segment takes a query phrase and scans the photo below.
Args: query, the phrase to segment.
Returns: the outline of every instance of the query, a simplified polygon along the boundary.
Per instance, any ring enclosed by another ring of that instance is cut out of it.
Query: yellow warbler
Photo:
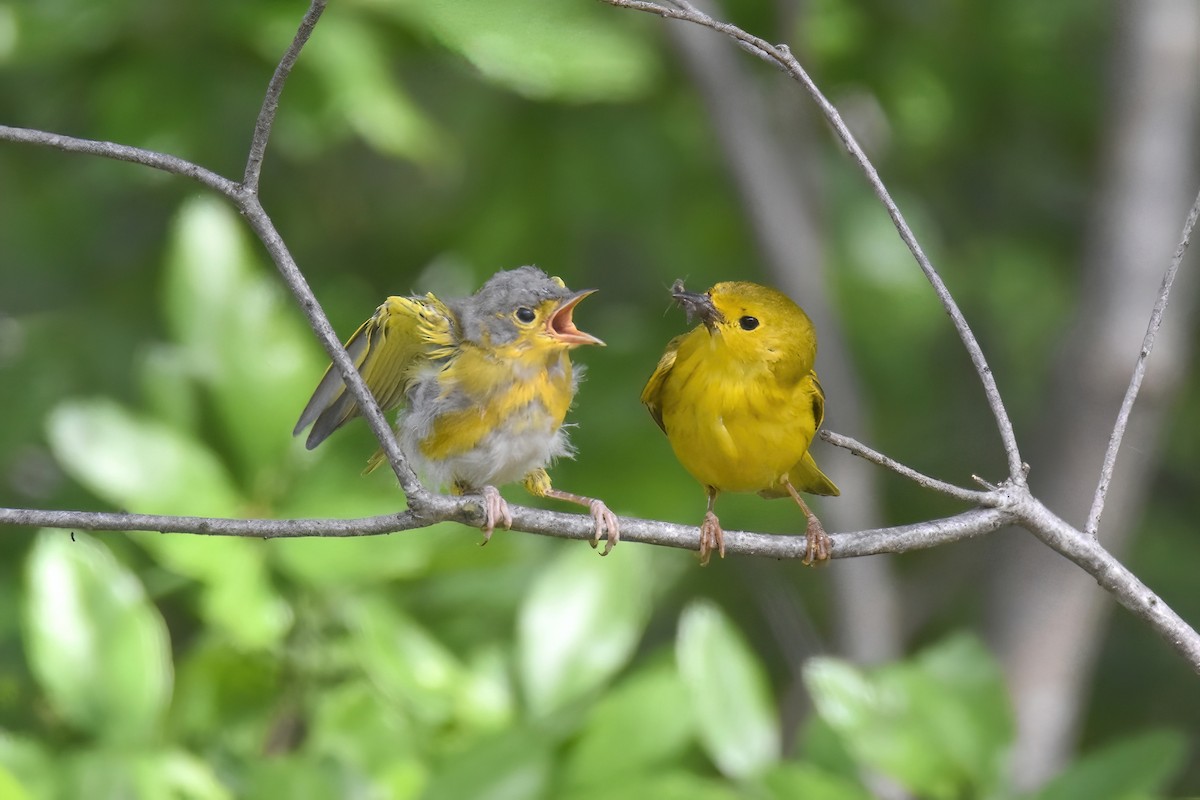
[[[819,470],[808,449],[824,415],[824,393],[813,370],[817,344],[812,321],[792,300],[777,290],[747,282],[723,282],[702,293],[684,291],[683,281],[676,281],[671,291],[690,319],[698,318],[702,324],[670,342],[640,398],[667,437],[679,461],[704,486],[708,502],[700,540],[701,564],[706,564],[713,549],[724,557],[723,532],[713,507],[719,492],[756,492],[767,498],[791,496],[807,517],[805,564],[829,559],[829,537],[799,494],[838,495],[840,490]]]
[[[568,353],[576,345],[604,345],[601,340],[576,328],[572,316],[577,303],[595,290],[571,292],[560,279],[531,266],[496,273],[472,296],[442,301],[430,293],[422,297],[390,296],[348,341],[345,348],[384,412],[404,405],[396,426],[398,442],[416,470],[437,486],[448,486],[455,494],[479,493],[483,499],[485,543],[498,523],[511,528],[511,511],[495,486],[518,480],[535,496],[555,498],[587,506],[595,522],[594,546],[606,535],[605,555],[620,539],[617,519],[602,501],[553,489],[546,468],[555,458],[574,454],[562,426],[583,370],[573,368]],[[346,390],[341,375],[330,366],[301,415],[294,434],[312,425],[306,444],[311,450],[360,411],[357,403]],[[380,451],[368,463],[368,473],[384,460]]]

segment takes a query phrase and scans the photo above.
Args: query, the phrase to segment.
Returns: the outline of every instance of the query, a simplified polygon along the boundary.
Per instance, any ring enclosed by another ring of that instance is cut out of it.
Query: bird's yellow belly
[[[714,378],[711,370],[681,368],[677,363],[674,378],[663,390],[663,423],[677,458],[698,481],[721,491],[754,492],[774,486],[804,455],[814,435],[815,423],[809,406],[792,392],[764,381],[742,381]]]
[[[570,453],[570,446],[561,427],[574,393],[575,381],[569,362],[564,359],[554,367],[523,370],[513,365],[488,371],[475,364],[435,376],[437,391],[424,401],[412,400],[403,428],[405,450],[431,482],[440,485],[454,484],[473,488],[516,481],[532,470],[548,465],[553,459]]]

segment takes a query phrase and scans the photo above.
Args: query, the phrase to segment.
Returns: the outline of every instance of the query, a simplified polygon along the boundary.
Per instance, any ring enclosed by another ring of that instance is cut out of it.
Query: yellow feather
[[[746,282],[719,283],[703,295],[686,292],[677,284],[676,296],[705,322],[670,342],[640,398],[665,433],[680,463],[709,491],[711,501],[720,492],[757,492],[767,497],[788,496],[787,485],[812,494],[837,495],[840,491],[820,470],[807,450],[824,417],[824,394],[813,368],[816,355],[816,335],[810,320],[794,302],[776,290]],[[710,524],[720,540],[720,530],[714,516]]]

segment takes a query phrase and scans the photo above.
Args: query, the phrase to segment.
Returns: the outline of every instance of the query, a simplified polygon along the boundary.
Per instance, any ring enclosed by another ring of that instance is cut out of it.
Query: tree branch
[[[84,139],[38,130],[0,125],[0,140],[44,146],[68,152],[97,156],[125,162],[138,164],[192,179],[236,202],[238,195],[238,187],[236,183],[210,170],[178,157],[144,149],[110,142]]]
[[[477,529],[484,520],[477,496],[432,495],[425,509],[358,519],[234,519],[122,513],[0,508],[0,525],[41,527],[97,531],[152,531],[265,539],[372,536],[419,529],[440,522],[457,522]],[[832,558],[849,558],[924,549],[990,533],[1013,520],[1007,509],[975,509],[955,516],[908,525],[846,533],[830,533]],[[590,540],[594,535],[594,521],[585,515],[510,505],[514,530],[563,539]],[[630,517],[621,517],[621,541],[694,550],[700,549],[698,527]],[[729,530],[724,532],[727,553],[798,561],[805,557],[805,537]]]
[[[1084,531],[1093,537],[1097,535],[1100,517],[1103,511],[1117,456],[1133,406],[1137,398],[1146,370],[1146,364],[1162,321],[1175,278],[1189,245],[1192,232],[1200,215],[1200,195],[1199,193],[1185,221],[1180,241],[1164,276],[1161,287],[1152,311],[1140,352],[1137,357],[1129,385],[1124,397],[1105,453],[1099,481]]]
[[[758,85],[747,60],[722,37],[695,25],[669,25],[669,38],[704,104],[713,133],[755,240],[762,269],[783,292],[801,301],[820,334],[820,373],[823,386],[836,401],[827,408],[836,425],[864,433],[868,427],[863,391],[845,333],[831,302],[821,206],[821,153],[811,115],[803,103],[792,103],[794,113],[779,114],[778,94],[793,91],[788,82],[773,82],[769,88]],[[835,651],[861,664],[885,663],[903,655],[906,609],[892,564],[884,557],[845,563],[829,577],[832,619],[829,628]],[[856,530],[884,525],[879,481],[884,474],[866,460],[850,459],[836,466],[836,482],[855,502],[824,504],[820,518],[834,530]],[[778,592],[797,592],[799,587],[792,581],[780,581],[772,564],[760,562],[739,574],[760,607],[782,609]],[[786,737],[795,732],[808,707],[806,701],[786,704],[782,720]],[[798,659],[793,665],[791,684],[783,695],[798,700],[806,695]],[[781,622],[771,627],[778,637],[788,631],[800,637],[800,627]],[[798,641],[777,643],[785,653],[810,652]],[[798,597],[783,605],[801,605]]]
[[[1099,586],[1115,597],[1118,602],[1155,630],[1200,674],[1200,637],[1192,627],[1100,544],[1097,538],[1072,527],[1028,494],[1015,508],[1021,524],[1045,544],[1077,565],[1094,578]]]
[[[358,402],[361,411],[380,444],[411,507],[419,508],[430,495],[408,463],[387,420],[332,327],[303,274],[297,266],[286,245],[255,194],[246,192],[240,194],[236,204],[267,250],[288,287],[296,298],[309,323],[329,356],[340,372],[348,389]]]
[[[927,489],[944,494],[974,505],[989,507],[996,506],[995,493],[966,489],[929,477],[866,446],[849,437],[823,429],[818,435],[824,440],[832,445],[846,449],[870,462],[890,470]]]
[[[884,206],[899,234],[932,287],[954,326],[976,369],[995,420],[1008,459],[1009,479],[1017,483],[1025,483],[1025,472],[1014,432],[993,375],[980,346],[947,287],[926,255],[873,165],[835,108],[819,89],[785,45],[774,45],[731,24],[717,21],[685,2],[677,2],[671,7],[643,0],[600,0],[610,5],[646,12],[703,26],[728,36],[753,55],[781,69],[801,85],[813,99],[843,145],[864,174],[874,193]]]
[[[864,175],[947,312],[974,365],[995,418],[1008,460],[1009,478],[999,486],[981,495],[925,476],[849,439],[829,432],[822,434],[825,439],[906,476],[926,487],[962,499],[995,507],[993,511],[1031,531],[1038,539],[1092,575],[1103,588],[1152,627],[1200,674],[1200,635],[1101,546],[1096,538],[1070,526],[1051,512],[1027,490],[1026,472],[1011,424],[993,376],[980,347],[944,282],[928,259],[873,166],[836,110],[784,45],[774,45],[731,24],[716,21],[684,0],[669,0],[670,6],[644,0],[601,0],[609,5],[646,12],[703,26],[723,34],[755,56],[781,69],[805,88]],[[1159,297],[1164,306],[1169,285]]]
[[[696,23],[727,34],[752,53],[781,67],[808,90],[870,183],[949,314],[976,367],[996,419],[1009,461],[1010,479],[990,492],[973,492],[924,476],[847,438],[829,434],[827,439],[895,470],[929,488],[984,506],[946,519],[832,536],[832,557],[843,558],[925,548],[991,532],[1007,524],[1019,524],[1093,576],[1101,586],[1163,636],[1200,673],[1200,636],[1093,538],[1063,522],[1029,493],[1010,421],[982,352],[949,292],[920,247],[875,170],[839,116],[784,46],[775,46],[724,23],[716,22],[681,0],[676,9],[636,0],[603,0],[609,4]],[[185,160],[137,148],[0,125],[0,140],[28,143],[135,163],[191,178],[230,199],[243,214],[267,250],[341,374],[385,452],[409,500],[409,511],[361,520],[238,520],[25,509],[0,509],[0,524],[102,530],[149,530],[272,538],[277,537],[366,535],[415,529],[446,520],[477,527],[483,520],[478,498],[429,494],[411,470],[371,392],[362,381],[257,196],[257,176],[283,84],[325,1],[315,0],[272,80],[256,127],[244,186]],[[595,531],[592,520],[587,516],[512,506],[515,529],[565,538],[590,539]],[[806,546],[803,537],[727,531],[726,548],[728,552],[784,559],[800,559]],[[697,550],[699,538],[696,527],[639,519],[623,519],[622,539]]]
[[[337,368],[380,444],[411,506],[419,507],[429,495],[409,465],[374,397],[357,371],[281,237],[257,197],[257,186],[243,186],[212,171],[177,157],[125,145],[83,139],[37,130],[0,126],[0,140],[39,145],[70,152],[83,153],[142,165],[191,178],[229,199],[246,219],[268,252],[309,322],[318,339]],[[326,0],[314,0],[296,35],[272,77],[257,123],[247,170],[248,175],[256,156],[261,161],[284,83],[299,52],[324,8]]]
[[[256,122],[242,184],[248,191],[257,192],[264,155],[276,114],[284,85],[302,49],[309,38],[327,4],[327,0],[313,0],[291,43],[278,65],[270,81]]]

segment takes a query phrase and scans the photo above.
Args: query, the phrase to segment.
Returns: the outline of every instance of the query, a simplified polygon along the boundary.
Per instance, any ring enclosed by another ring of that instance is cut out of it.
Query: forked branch
[[[1200,216],[1200,193],[1196,199],[1185,221],[1180,241],[1165,274],[1151,314],[1141,349],[1135,362],[1132,376],[1117,417],[1104,458],[1099,481],[1084,531],[1093,537],[1097,535],[1100,517],[1103,511],[1117,456],[1129,419],[1146,371],[1147,362],[1154,345],[1157,333],[1161,325],[1174,281],[1190,243],[1191,234]]]
[[[994,417],[1008,461],[1010,480],[1021,483],[1026,479],[1013,428],[993,375],[980,346],[952,295],[924,251],[873,165],[834,106],[824,95],[785,45],[774,45],[731,24],[715,20],[685,1],[664,5],[643,0],[601,0],[609,5],[646,12],[699,25],[726,35],[748,52],[782,70],[800,84],[815,102],[836,136],[864,174],[873,191],[885,208],[894,225],[949,316],[978,374]]]
[[[1020,525],[1094,576],[1099,583],[1164,637],[1200,672],[1200,636],[1094,540],[1056,517],[1029,493],[1012,427],[980,347],[943,281],[930,263],[878,175],[840,117],[785,46],[772,45],[733,26],[713,20],[682,0],[670,7],[638,0],[603,0],[609,4],[700,24],[729,36],[750,52],[778,66],[807,89],[867,178],[951,318],[977,370],[996,420],[1009,463],[1010,477],[994,489],[982,492],[964,489],[920,474],[846,437],[827,432],[825,439],[935,490],[980,507],[952,517],[899,527],[831,535],[834,558],[904,552],[985,534],[1009,524]],[[0,508],[0,525],[99,530],[152,530],[265,538],[368,535],[416,529],[447,520],[478,527],[482,518],[477,498],[432,494],[423,487],[407,463],[382,413],[337,337],[279,233],[257,198],[261,165],[284,83],[327,2],[314,0],[274,74],[257,121],[243,181],[238,183],[178,157],[112,143],[79,139],[41,131],[0,126],[0,139],[136,163],[193,179],[225,197],[239,209],[266,248],[375,433],[409,501],[409,511],[361,520],[245,520]],[[515,529],[565,538],[590,539],[594,532],[590,517],[512,506]],[[698,549],[698,529],[659,521],[622,518],[622,539],[666,546]],[[728,531],[725,544],[728,552],[788,559],[804,556],[804,538]],[[1198,199],[1168,278],[1173,277],[1200,206]],[[1150,332],[1156,329],[1163,310],[1157,305]],[[1164,307],[1171,283],[1166,280],[1159,305]]]
[[[1200,635],[1100,545],[1093,534],[1102,509],[1116,455],[1174,279],[1200,211],[1200,196],[1187,220],[1181,241],[1166,275],[1128,391],[1111,438],[1086,533],[1061,520],[1029,492],[1025,479],[1028,468],[1022,461],[1013,430],[992,372],[974,335],[939,274],[928,259],[873,166],[839,114],[785,45],[774,45],[735,26],[712,18],[686,0],[667,0],[666,4],[641,0],[601,0],[610,5],[704,26],[728,37],[746,51],[784,71],[806,90],[864,175],[950,317],[974,365],[995,419],[1008,460],[1009,479],[986,492],[974,492],[925,476],[849,438],[828,431],[822,438],[933,490],[977,505],[1005,510],[1007,523],[1019,525],[1088,572],[1114,597],[1157,630],[1200,673]]]

